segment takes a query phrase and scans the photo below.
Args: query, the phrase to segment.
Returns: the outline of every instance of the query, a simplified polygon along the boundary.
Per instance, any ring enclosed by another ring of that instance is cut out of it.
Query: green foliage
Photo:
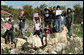
[[[35,11],[38,11],[41,16],[42,14],[44,11],[44,9],[48,6],[45,4],[44,4],[40,5],[40,6],[35,8]]]
[[[6,50],[1,51],[1,54],[10,54],[8,48],[4,49]]]
[[[23,9],[25,13],[23,14],[25,15],[27,19],[32,20],[34,11],[32,7],[33,6],[25,5],[24,4]]]
[[[30,36],[30,32],[26,32],[25,35],[25,36],[29,37]]]
[[[83,7],[79,7],[81,6],[79,4],[75,4],[77,5],[74,5],[74,19],[75,17],[74,22],[74,23],[78,24],[76,23],[81,23],[83,20]],[[80,14],[81,14],[81,15],[80,16]]]
[[[83,28],[80,24],[79,26],[73,25],[73,33],[77,35],[79,37],[83,37]],[[77,30],[78,28],[79,30],[80,31]]]
[[[60,8],[61,10],[65,10],[66,7],[65,6],[61,6]]]

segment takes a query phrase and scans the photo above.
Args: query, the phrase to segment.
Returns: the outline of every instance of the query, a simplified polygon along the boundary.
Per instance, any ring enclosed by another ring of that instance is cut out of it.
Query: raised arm
[[[41,22],[41,17],[40,19],[40,24]]]
[[[33,20],[36,25],[36,22],[34,18],[33,19]]]

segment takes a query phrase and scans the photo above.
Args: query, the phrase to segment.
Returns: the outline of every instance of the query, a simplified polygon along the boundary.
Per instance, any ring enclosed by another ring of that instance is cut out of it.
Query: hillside
[[[1,37],[1,54],[9,54],[7,53],[12,54],[83,54],[83,35],[82,37],[83,33],[82,35],[83,31],[82,30],[81,32],[82,28],[79,28],[80,24],[79,26],[75,25],[74,24],[73,28],[75,32],[74,31],[74,35],[73,38],[69,39],[67,37],[67,32],[68,32],[66,27],[64,26],[62,26],[62,32],[60,33],[55,33],[51,34],[50,38],[51,39],[47,41],[48,43],[46,47],[45,44],[45,37],[43,41],[44,41],[44,46],[42,46],[41,41],[41,40],[38,36],[34,35],[33,36],[33,31],[32,33],[33,29],[29,30],[30,29],[27,30],[25,38],[26,36],[27,40],[26,42],[24,39],[18,38],[15,37],[14,42],[16,43],[11,45],[9,44],[5,44],[4,41],[5,41],[4,38]],[[30,23],[31,26],[27,26],[26,28],[32,28],[30,27],[32,26]],[[80,32],[80,35],[79,33]]]

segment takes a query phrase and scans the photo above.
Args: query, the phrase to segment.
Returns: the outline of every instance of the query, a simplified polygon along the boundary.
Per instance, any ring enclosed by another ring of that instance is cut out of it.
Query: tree
[[[24,13],[25,11],[24,15],[25,15],[27,19],[32,20],[34,11],[32,7],[33,6],[28,5],[24,5],[23,7]]]
[[[61,10],[65,10],[66,7],[65,6],[61,6],[60,8]]]
[[[40,5],[40,6],[35,8],[35,11],[38,11],[41,16],[44,12],[44,9],[48,6],[45,4],[44,4]]]
[[[6,5],[1,5],[1,9],[7,11],[8,11],[8,6]]]
[[[74,23],[81,23],[83,19],[83,7],[79,7],[81,6],[78,4],[77,4],[73,6],[74,8]]]

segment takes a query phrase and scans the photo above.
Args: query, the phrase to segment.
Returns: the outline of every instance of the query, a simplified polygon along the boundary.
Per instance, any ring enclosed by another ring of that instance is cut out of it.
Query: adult
[[[72,33],[72,28],[73,18],[73,14],[71,8],[68,8],[67,11],[66,20],[66,24],[68,31],[69,38],[70,37],[72,37],[73,31]]]
[[[56,14],[56,19],[55,22],[56,28],[56,32],[61,32],[61,14],[57,14],[59,15]],[[58,9],[59,11],[58,12],[62,11],[60,10],[60,6],[58,4],[56,11],[56,13]]]
[[[9,18],[8,17],[5,21],[7,24],[10,18],[11,21],[9,21],[13,24],[11,25],[14,25],[13,20],[14,22],[13,17],[14,16],[10,15]],[[10,30],[6,30],[6,31],[2,37],[5,38],[5,42],[7,45],[7,41],[6,37],[9,31]]]

